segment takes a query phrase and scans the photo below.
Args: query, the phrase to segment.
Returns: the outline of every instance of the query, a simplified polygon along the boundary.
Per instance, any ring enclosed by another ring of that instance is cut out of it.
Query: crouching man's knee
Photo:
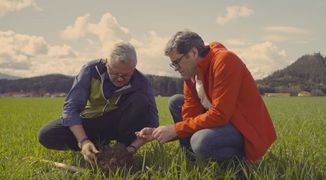
[[[229,141],[233,141],[230,138],[223,136],[212,129],[202,129],[193,134],[190,141],[191,145],[191,147],[196,156],[203,159],[210,159],[214,160],[218,162],[222,162],[234,159],[242,159],[244,156],[243,149],[239,148],[239,146]]]
[[[208,129],[202,129],[204,130],[200,130],[193,134],[190,140],[191,147],[193,151],[197,157],[205,159],[209,158],[209,157],[211,153],[211,145],[209,141],[209,136]]]
[[[38,140],[40,144],[49,149],[61,150],[65,150],[69,149],[74,150],[79,150],[76,139],[68,127],[63,126],[60,119],[55,121],[54,121],[42,127],[39,131],[38,136]]]
[[[47,130],[46,126],[42,127],[39,131],[38,136],[38,140],[40,144],[47,148],[51,149],[50,136],[49,138],[48,128]]]

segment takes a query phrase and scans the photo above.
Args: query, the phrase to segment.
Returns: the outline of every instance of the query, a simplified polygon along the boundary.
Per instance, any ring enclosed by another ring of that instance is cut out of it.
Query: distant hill
[[[0,73],[0,79],[20,79],[21,77],[9,75],[2,73]]]
[[[60,74],[52,74],[48,75],[29,78],[17,79],[16,80],[0,79],[0,96],[36,96],[61,95],[69,92],[70,88],[71,88],[73,83],[74,77]],[[182,93],[183,89],[183,80],[179,78],[165,77],[164,76],[146,75],[149,80],[153,86],[155,95],[168,96],[178,93]]]
[[[47,93],[53,94],[54,93],[64,93],[69,91],[73,82],[73,77],[59,74],[49,74],[51,75],[40,76],[29,78],[25,78],[13,80],[4,79],[0,80],[0,94],[15,93],[25,94],[29,94],[33,96],[41,96]]]
[[[275,92],[290,93],[291,95],[295,95],[302,91],[307,91],[315,95],[326,95],[326,57],[323,57],[320,53],[316,53],[312,55],[305,55],[301,57],[296,61],[287,67],[282,70],[277,71],[265,78],[257,81],[257,85],[259,89],[262,94],[268,92]]]

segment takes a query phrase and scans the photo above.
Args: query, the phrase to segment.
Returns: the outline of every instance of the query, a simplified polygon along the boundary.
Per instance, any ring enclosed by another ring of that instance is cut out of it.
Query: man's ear
[[[196,47],[192,47],[191,49],[191,53],[192,52],[194,57],[197,58],[198,58],[199,54],[198,53],[198,49]]]

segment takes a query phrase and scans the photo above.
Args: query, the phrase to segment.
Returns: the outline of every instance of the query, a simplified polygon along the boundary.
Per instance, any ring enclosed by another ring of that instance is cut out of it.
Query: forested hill
[[[258,87],[261,93],[270,92],[283,92],[290,93],[294,95],[301,91],[307,91],[315,95],[326,95],[326,57],[323,57],[320,53],[316,53],[312,55],[305,55],[301,57],[296,61],[287,67],[282,70],[277,71],[265,78],[257,81]]]
[[[0,79],[0,95],[12,96],[16,95],[27,96],[33,96],[56,95],[60,95],[67,93],[70,89],[72,85],[74,77],[70,76],[67,76],[59,74],[52,74],[48,75],[29,78],[17,79],[16,80]],[[148,79],[149,79],[153,86],[155,95],[170,96],[176,93],[182,93],[183,87],[183,80],[179,78],[166,77],[162,76],[146,75]]]

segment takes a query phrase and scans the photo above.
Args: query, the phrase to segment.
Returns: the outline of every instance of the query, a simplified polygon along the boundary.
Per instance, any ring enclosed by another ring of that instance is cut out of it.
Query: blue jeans
[[[230,122],[225,125],[220,127],[212,128],[202,129],[196,132],[192,136],[183,139],[179,139],[180,145],[188,150],[193,152],[197,157],[205,159],[209,159],[214,160],[218,162],[222,162],[234,159],[238,159],[240,160],[244,159],[244,142],[243,137],[239,130],[233,126],[231,122]],[[184,97],[182,94],[178,94],[171,97],[169,101],[169,109],[175,123],[182,121],[181,108],[184,102]]]

